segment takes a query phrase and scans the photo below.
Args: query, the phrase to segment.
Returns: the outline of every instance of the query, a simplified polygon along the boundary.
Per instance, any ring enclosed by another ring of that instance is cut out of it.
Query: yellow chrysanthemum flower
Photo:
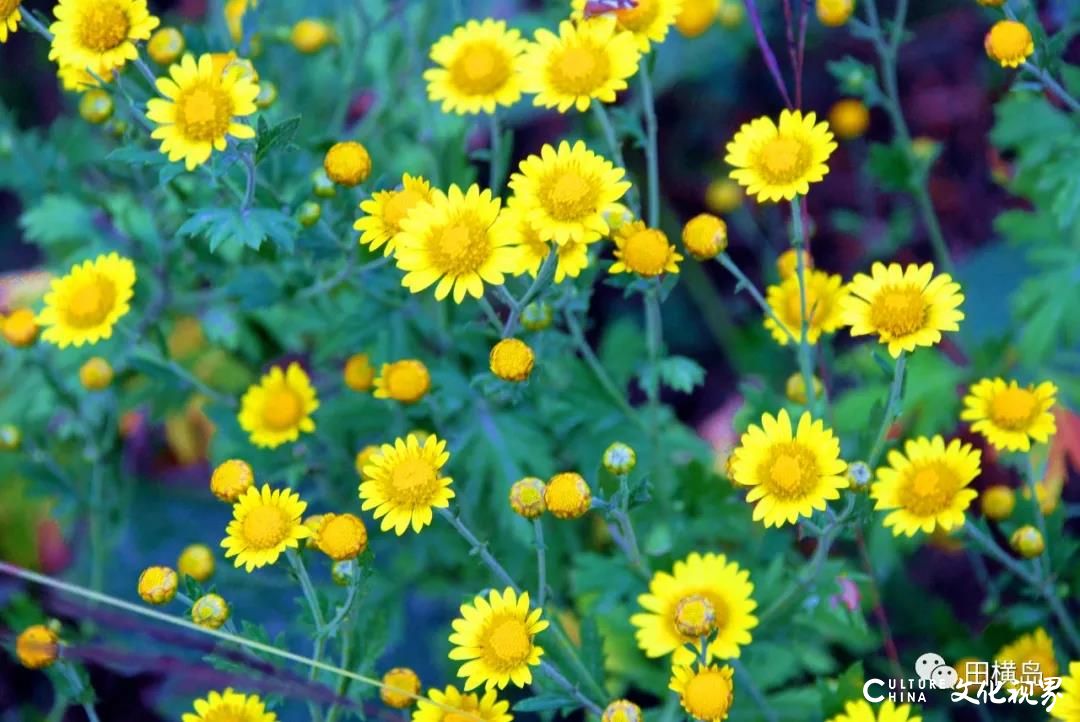
[[[668,688],[679,694],[681,704],[691,718],[705,722],[718,722],[727,719],[734,697],[733,668],[727,665],[723,666],[714,664],[707,666],[674,666]]]
[[[427,83],[428,97],[435,102],[442,102],[442,111],[460,114],[494,113],[497,106],[511,106],[521,98],[520,58],[527,45],[518,30],[507,28],[505,21],[486,19],[481,21],[471,20],[440,39],[432,46],[430,57],[439,67],[426,70],[423,76]]]
[[[217,69],[212,55],[204,54],[197,60],[188,53],[180,62],[168,68],[170,77],[157,79],[157,89],[165,97],[150,99],[147,104],[147,117],[157,125],[150,136],[161,141],[160,149],[172,162],[184,160],[188,172],[206,162],[214,151],[226,150],[229,136],[241,140],[255,138],[255,129],[236,120],[256,112],[255,99],[259,92],[258,84],[245,71],[242,65],[230,62],[223,71]]]
[[[359,494],[363,510],[373,510],[375,519],[382,519],[380,527],[383,532],[393,529],[399,537],[411,526],[416,534],[432,522],[434,509],[447,508],[455,493],[451,488],[452,478],[441,475],[441,470],[450,458],[445,442],[432,434],[421,443],[415,435],[410,434],[407,439],[397,438],[393,444],[384,444],[363,470],[365,481],[359,485]]]
[[[620,29],[631,33],[639,50],[644,53],[649,52],[652,42],[660,43],[664,41],[672,25],[674,25],[687,0],[637,0],[633,7],[614,10],[606,14],[614,17]],[[588,0],[572,0],[572,17],[579,19],[585,17],[585,10]],[[701,0],[688,0],[692,3]]]
[[[1056,431],[1056,420],[1050,409],[1054,406],[1057,389],[1053,383],[1046,381],[1039,384],[1022,387],[1014,380],[1006,382],[1003,378],[985,378],[972,385],[964,399],[964,409],[959,417],[963,420],[974,422],[970,425],[973,431],[982,434],[997,450],[1026,452],[1030,450],[1031,442],[1046,443]]]
[[[389,670],[384,674],[381,681],[385,686],[380,688],[380,697],[384,704],[395,709],[407,709],[415,703],[420,690],[421,682],[416,672],[410,668],[404,667],[397,667]]]
[[[848,288],[840,276],[817,270],[805,271],[805,292],[808,321],[806,339],[809,344],[816,344],[823,333],[832,333],[843,325],[842,303],[848,292]],[[780,345],[786,346],[792,337],[798,341],[802,332],[802,299],[798,276],[792,276],[778,284],[769,286],[767,290],[767,302],[780,323],[776,323],[771,316],[765,316],[764,325]]]
[[[563,140],[557,150],[550,145],[544,145],[539,155],[531,155],[520,163],[520,173],[513,174],[509,185],[516,195],[519,208],[541,239],[563,245],[570,242],[589,243],[610,233],[609,217],[620,210],[619,201],[632,185],[624,179],[625,171],[590,150],[580,140],[572,146]]]
[[[68,274],[51,282],[51,291],[44,297],[45,307],[37,318],[38,324],[45,328],[40,338],[63,348],[73,345],[77,347],[111,338],[114,326],[130,309],[129,302],[132,297],[136,276],[135,265],[128,259],[111,252],[72,267]]]
[[[939,527],[946,531],[963,525],[965,520],[964,511],[979,494],[968,486],[980,473],[981,452],[970,445],[954,439],[947,446],[941,435],[931,438],[922,437],[905,442],[904,453],[894,450],[888,453],[888,466],[877,469],[876,480],[871,487],[871,497],[876,500],[875,510],[891,511],[884,520],[885,527],[893,527],[893,535],[913,536],[920,530],[929,534]]]
[[[52,665],[58,658],[60,654],[60,641],[57,632],[47,626],[40,624],[35,624],[24,629],[16,638],[15,649],[16,656],[22,666],[28,669],[35,670],[44,669]]]
[[[638,645],[648,657],[658,657],[673,653],[673,666],[691,665],[697,657],[686,645],[692,645],[700,649],[700,639],[683,636],[674,624],[680,603],[691,597],[704,597],[712,604],[716,615],[715,635],[709,645],[709,656],[724,659],[739,657],[741,647],[750,643],[752,639],[750,632],[759,622],[753,612],[757,605],[752,596],[754,589],[748,572],[722,555],[709,553],[704,555],[694,552],[684,560],[675,562],[672,572],[656,572],[650,582],[649,592],[638,597],[638,603],[646,611],[631,616],[630,621],[637,629],[636,636]]]
[[[528,214],[522,210],[521,205],[513,196],[502,213],[508,233],[512,234],[519,255],[515,274],[520,275],[527,273],[535,278],[552,248],[551,243],[541,238],[539,232],[528,220]],[[597,238],[588,243],[572,241],[555,245],[556,259],[556,267],[553,279],[555,284],[561,283],[568,277],[576,279],[589,264],[589,246],[601,239]]]
[[[489,689],[482,697],[475,693],[464,694],[455,687],[448,685],[443,692],[434,688],[428,691],[428,699],[418,699],[416,710],[412,713],[412,722],[476,722],[510,722],[513,718],[509,711],[509,702],[499,701],[494,690]]]
[[[433,197],[430,182],[419,176],[414,177],[407,173],[403,175],[400,189],[374,192],[372,197],[360,203],[360,210],[365,214],[355,221],[353,228],[361,232],[360,243],[369,246],[370,250],[374,251],[385,245],[384,255],[389,256],[396,249],[396,237],[401,230],[401,223],[418,206],[429,203]]]
[[[0,0],[0,43],[6,43],[10,32],[13,33],[17,30],[21,17],[21,4],[22,0]]]
[[[418,293],[437,283],[435,294],[436,300],[444,300],[453,290],[453,300],[460,304],[467,294],[478,299],[484,295],[484,284],[503,285],[504,275],[515,272],[518,254],[513,245],[513,236],[499,220],[501,201],[488,189],[482,190],[474,183],[464,194],[457,185],[451,185],[448,194],[434,189],[430,202],[418,205],[402,221],[395,254],[398,268],[407,272],[401,283],[413,293]]]
[[[1036,697],[1041,696],[1044,688],[1043,679],[1050,677],[1058,677],[1060,669],[1056,657],[1053,641],[1042,627],[1038,627],[1031,633],[1023,635],[1001,649],[995,656],[995,663],[1012,662],[1014,666],[1016,683],[1006,684],[1011,689],[1030,681],[1036,692]]]
[[[250,573],[253,569],[276,563],[282,553],[291,548],[298,548],[300,540],[312,536],[311,530],[300,521],[307,506],[296,492],[286,489],[272,490],[269,485],[263,485],[262,490],[252,487],[241,496],[233,507],[233,517],[226,529],[227,536],[221,542],[226,558],[236,557],[234,564]]]
[[[149,13],[146,0],[60,0],[53,10],[57,20],[49,28],[54,35],[49,57],[60,65],[93,72],[103,76],[137,58],[136,42],[148,39],[160,21]]]
[[[839,440],[820,420],[814,420],[807,411],[802,414],[794,431],[787,411],[782,408],[775,418],[766,412],[762,417],[761,426],[751,425],[741,438],[739,447],[734,451],[730,464],[733,480],[751,488],[746,498],[749,503],[757,502],[753,514],[754,521],[762,521],[766,527],[794,523],[800,516],[809,517],[814,511],[827,509],[827,501],[840,498],[839,490],[850,485],[845,473],[847,464],[840,458]]]
[[[574,107],[580,112],[586,111],[594,100],[607,103],[615,102],[617,92],[628,88],[628,79],[638,71],[640,55],[634,35],[619,29],[614,19],[604,16],[575,22],[561,21],[558,36],[546,29],[537,30],[521,61],[522,85],[524,92],[534,94],[533,105],[548,108],[556,108],[561,114]]]
[[[449,654],[449,659],[466,662],[458,669],[457,676],[466,678],[464,687],[467,692],[484,683],[489,690],[495,687],[501,689],[512,683],[521,688],[532,682],[531,666],[539,665],[544,650],[535,644],[535,636],[547,628],[549,623],[541,618],[543,609],[530,609],[528,592],[519,595],[511,588],[506,588],[501,595],[497,590],[492,590],[487,598],[478,595],[471,604],[463,604],[460,609],[462,616],[452,622],[454,631],[448,639],[454,647]]]
[[[830,718],[829,722],[922,722],[922,717],[914,713],[910,705],[895,705],[891,700],[886,700],[875,707],[865,700],[846,701],[843,713]]]
[[[364,552],[367,547],[368,539],[366,528],[361,518],[349,513],[337,514],[330,513],[323,516],[316,528],[312,528],[314,534],[311,540],[315,547],[335,561],[342,561],[355,558]]]
[[[1080,722],[1080,662],[1071,662],[1068,669],[1069,674],[1061,679],[1061,693],[1050,712],[1051,717],[1068,722]]]
[[[942,332],[958,330],[965,314],[958,309],[964,299],[959,286],[947,273],[934,276],[933,264],[909,264],[905,269],[895,263],[886,266],[881,263],[873,263],[870,276],[857,273],[850,285],[850,293],[842,302],[843,324],[851,326],[852,336],[876,334],[880,342],[888,345],[889,354],[896,359],[902,351],[911,351],[920,346],[932,346],[941,340]]]
[[[499,341],[491,350],[489,357],[489,367],[492,373],[499,378],[511,382],[522,382],[528,379],[533,369],[535,358],[534,352],[529,345],[517,338],[506,338]]]
[[[401,403],[412,404],[417,402],[426,395],[430,388],[431,379],[428,369],[421,361],[413,359],[405,359],[382,365],[379,375],[374,381],[374,397],[384,399],[392,399]]]
[[[667,273],[679,273],[678,263],[682,261],[683,257],[662,231],[648,227],[641,220],[623,224],[614,235],[616,262],[608,269],[611,274],[632,273],[647,278],[651,278]]]
[[[1020,67],[1034,52],[1035,48],[1032,34],[1024,23],[1009,19],[1003,19],[995,23],[985,36],[984,45],[987,55],[1005,68]]]
[[[253,468],[246,462],[238,459],[229,459],[217,466],[211,475],[210,488],[213,494],[222,501],[233,503],[255,483]]]
[[[229,688],[221,692],[211,691],[206,698],[194,700],[194,713],[185,713],[182,717],[182,722],[253,722],[277,722],[276,713],[267,710],[263,701],[256,695],[244,695]]]
[[[310,433],[315,430],[315,424],[311,416],[319,407],[319,402],[308,375],[298,363],[292,362],[284,373],[280,367],[275,366],[244,394],[238,418],[241,428],[249,434],[253,445],[266,448],[275,448],[285,443],[297,441],[301,432]]]
[[[820,181],[828,172],[827,161],[837,146],[827,122],[817,122],[816,114],[785,110],[780,115],[778,124],[768,117],[760,117],[742,126],[731,142],[727,144],[725,161],[734,167],[729,176],[746,188],[748,194],[756,196],[759,202],[789,200],[808,193],[810,184]]]

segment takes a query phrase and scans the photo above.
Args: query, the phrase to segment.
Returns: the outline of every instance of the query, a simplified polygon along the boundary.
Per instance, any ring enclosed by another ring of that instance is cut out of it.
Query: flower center
[[[289,528],[288,520],[280,508],[273,506],[257,506],[249,511],[245,517],[242,526],[244,539],[250,547],[260,550],[273,548],[285,540],[288,534]]]
[[[609,73],[609,61],[607,55],[600,49],[585,45],[567,48],[561,52],[552,65],[549,79],[559,91],[573,95],[587,95],[603,84]]]
[[[105,320],[114,303],[114,294],[112,286],[106,281],[95,277],[81,284],[72,294],[66,310],[69,323],[79,328],[88,328],[99,324]]]
[[[816,458],[812,452],[797,442],[793,441],[777,445],[759,470],[759,479],[771,494],[784,501],[801,499],[815,487],[819,476]]]
[[[683,700],[687,709],[696,718],[702,720],[711,720],[722,719],[727,713],[732,700],[732,690],[730,681],[721,671],[714,669],[709,669],[697,673],[688,683],[683,693]]]
[[[421,459],[407,458],[396,464],[391,473],[390,480],[395,497],[401,501],[414,504],[429,499],[436,485],[437,481],[436,473],[431,464]]]
[[[1011,430],[1023,429],[1027,426],[1038,408],[1038,401],[1035,395],[1031,391],[1017,387],[1010,387],[995,395],[991,403],[990,415],[997,426]]]
[[[392,230],[396,231],[400,229],[400,224],[414,207],[425,200],[421,194],[411,188],[405,188],[399,191],[394,192],[384,205],[383,213],[384,221]]]
[[[895,337],[901,337],[914,333],[923,327],[927,311],[927,307],[921,289],[911,285],[888,287],[883,289],[871,303],[871,322],[877,329]]]
[[[662,233],[654,229],[647,229],[635,233],[628,238],[622,250],[622,255],[627,265],[637,273],[647,276],[656,276],[663,272],[669,257],[669,246],[666,239]]]
[[[760,152],[760,161],[763,169],[769,181],[775,183],[786,183],[791,182],[800,176],[805,171],[808,164],[808,148],[798,140],[783,136],[777,136],[766,143]]]
[[[492,654],[502,666],[509,667],[517,666],[528,658],[531,650],[531,641],[524,623],[516,618],[509,618],[497,624],[491,631],[488,640],[488,645]]]
[[[233,103],[228,94],[216,85],[204,82],[185,91],[177,103],[177,111],[176,124],[185,137],[193,141],[208,142],[225,136],[231,123],[233,114]]]
[[[938,462],[913,470],[907,485],[905,497],[901,500],[903,507],[916,516],[933,516],[949,507],[956,487],[956,477],[948,468]]]
[[[477,271],[489,255],[490,243],[485,230],[479,227],[477,223],[471,219],[461,218],[440,229],[436,229],[432,239],[433,243],[430,250],[435,267],[446,275],[457,276],[468,274]]]
[[[558,221],[570,221],[577,220],[593,211],[596,205],[595,189],[589,179],[572,168],[565,168],[553,177],[549,177],[545,194],[542,190],[542,198],[549,213]]]
[[[284,388],[273,392],[269,395],[265,402],[262,415],[264,423],[271,429],[278,431],[293,427],[300,419],[303,413],[303,408],[300,397],[290,389]]]
[[[104,53],[117,47],[127,39],[130,26],[130,20],[121,5],[113,0],[101,0],[85,6],[79,22],[77,31],[79,42],[86,48],[98,53]]]
[[[466,93],[476,95],[489,94],[499,89],[510,76],[510,68],[506,57],[494,47],[486,43],[474,43],[465,47],[451,65],[450,73],[455,85]]]

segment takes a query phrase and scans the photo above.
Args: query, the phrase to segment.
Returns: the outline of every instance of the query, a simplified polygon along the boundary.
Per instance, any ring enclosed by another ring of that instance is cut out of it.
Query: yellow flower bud
[[[387,706],[398,709],[406,709],[412,706],[415,701],[420,689],[421,682],[416,672],[409,668],[400,667],[388,670],[382,677],[382,681],[385,686],[380,689],[380,697]]]
[[[60,651],[58,634],[48,626],[37,624],[29,627],[19,634],[16,640],[16,656],[22,666],[34,670],[44,669],[52,665],[57,659]]]
[[[15,310],[0,322],[0,329],[7,342],[17,348],[23,348],[31,346],[37,339],[39,329],[33,312],[24,308]]]
[[[837,27],[846,23],[854,12],[854,0],[816,0],[816,13],[819,20],[824,26]]]
[[[1036,557],[1042,554],[1045,549],[1045,542],[1043,536],[1038,529],[1030,525],[1024,525],[1016,530],[1010,538],[1010,543],[1013,549],[1021,556],[1028,559]]]
[[[290,40],[295,49],[304,54],[312,54],[317,52],[334,40],[334,31],[327,23],[317,19],[307,18],[296,23],[291,30]]]
[[[110,119],[114,111],[114,103],[108,92],[100,89],[89,89],[80,97],[78,108],[80,116],[89,123],[99,125]]]
[[[1016,502],[1015,492],[1010,487],[1003,485],[994,485],[986,489],[981,493],[980,500],[982,511],[985,517],[994,521],[1001,521],[1007,519],[1013,512]]]
[[[692,0],[684,2],[681,10],[675,21],[676,27],[683,36],[693,38],[702,35],[715,21],[721,9],[721,0]]]
[[[674,623],[677,631],[685,637],[696,638],[704,637],[710,634],[716,625],[716,611],[711,601],[703,595],[690,595],[680,600],[676,606]]]
[[[98,391],[106,389],[112,382],[114,375],[113,369],[107,360],[101,357],[92,357],[81,366],[79,372],[80,384],[89,391]]]
[[[531,348],[521,340],[513,338],[507,338],[500,341],[492,348],[488,358],[491,372],[501,379],[512,382],[521,382],[527,380],[533,368],[534,362],[534,354]]]
[[[343,374],[345,385],[352,390],[359,392],[365,392],[370,390],[373,384],[375,372],[367,354],[360,353],[352,356],[347,360]]]
[[[179,573],[187,576],[201,583],[205,582],[213,575],[215,568],[215,559],[210,548],[203,544],[191,544],[183,549],[178,559],[177,566]]]
[[[220,596],[216,594],[207,594],[196,600],[191,610],[192,621],[197,625],[213,629],[217,629],[224,625],[230,616],[230,608],[226,601]]]
[[[565,472],[557,474],[551,478],[546,486],[544,496],[545,504],[552,515],[560,519],[574,519],[583,516],[589,509],[591,505],[591,491],[586,481],[581,475],[574,472]]]
[[[870,117],[869,110],[863,102],[854,98],[844,98],[833,104],[829,111],[828,120],[830,126],[837,137],[847,140],[857,138],[863,135],[869,127]]]
[[[791,402],[801,405],[806,405],[808,400],[807,391],[804,379],[801,373],[796,372],[789,376],[785,385],[785,395]],[[823,386],[820,380],[816,376],[812,376],[812,384],[816,398],[820,398],[823,390]]]
[[[688,252],[698,261],[710,260],[727,249],[727,227],[725,222],[716,216],[709,214],[700,214],[685,224],[682,234],[683,243]]]
[[[642,712],[639,706],[625,699],[620,699],[612,702],[605,708],[602,714],[601,722],[643,722]]]
[[[163,65],[171,65],[179,59],[185,50],[186,44],[184,36],[178,29],[171,27],[163,27],[152,34],[147,44],[147,53],[156,64]]]
[[[633,448],[626,444],[621,442],[613,442],[604,452],[602,458],[602,463],[605,469],[610,473],[616,475],[624,475],[630,473],[636,465],[636,454]]]
[[[233,459],[222,463],[214,470],[210,483],[210,487],[213,494],[223,501],[233,504],[254,482],[254,474],[252,468],[245,461]]]
[[[176,573],[172,568],[161,566],[152,566],[143,570],[139,577],[137,587],[138,593],[141,599],[148,604],[155,605],[162,605],[171,602],[175,597],[178,587],[178,578]]]
[[[367,546],[368,538],[366,528],[362,520],[358,517],[349,513],[337,515],[338,514],[325,514],[314,537],[314,545],[334,561],[342,561],[355,558],[364,552]]]
[[[984,44],[987,55],[1004,67],[1008,68],[1017,67],[1024,63],[1034,52],[1034,42],[1030,31],[1022,22],[1005,19],[995,23],[985,37]]]
[[[511,507],[516,514],[528,519],[533,519],[542,515],[546,509],[545,498],[545,485],[543,481],[534,477],[527,477],[517,481],[512,485],[509,498]]]

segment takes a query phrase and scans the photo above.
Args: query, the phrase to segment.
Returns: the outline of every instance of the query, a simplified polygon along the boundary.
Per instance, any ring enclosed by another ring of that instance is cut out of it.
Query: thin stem
[[[91,563],[90,570],[90,588],[98,592],[103,589],[106,552],[104,538],[105,521],[104,516],[104,487],[101,462],[95,449],[92,455],[90,474],[89,527]]]
[[[500,321],[497,313],[486,296],[483,296],[477,301],[488,320],[496,331],[501,334],[503,328],[503,324]]]
[[[875,440],[867,459],[868,466],[872,471],[877,463],[884,448],[889,429],[900,412],[906,365],[906,352],[901,352],[895,362],[893,378],[890,386],[890,390],[883,416],[882,422]]]
[[[447,509],[437,509],[438,513],[467,541],[471,548],[471,552],[479,557],[488,568],[499,578],[502,583],[511,588],[516,592],[520,592],[520,587],[489,551],[486,543],[480,542],[473,532],[456,516]]]
[[[583,358],[604,390],[628,419],[634,420],[639,426],[645,427],[647,425],[639,419],[625,398],[624,392],[617,387],[588,343],[581,327],[571,311],[565,310],[564,317],[573,341],[578,352]]]
[[[763,56],[766,65],[786,105],[789,109],[794,107],[791,101],[776,58],[767,41],[755,0],[744,0],[748,19],[754,32],[755,38]]]
[[[33,11],[26,9],[22,14],[22,22],[26,24],[31,30],[37,33],[50,42],[52,42],[54,36],[51,32],[37,17]]]
[[[554,249],[550,249],[531,285],[520,300],[515,300],[503,286],[498,287],[505,291],[511,309],[501,334],[504,339],[511,336],[517,329],[521,314],[525,307],[535,299],[551,282],[554,277],[557,266],[557,253]]]
[[[490,113],[490,130],[491,138],[489,152],[489,187],[495,197],[500,196],[506,173],[503,161],[506,151],[503,147],[503,133],[498,112]]]
[[[716,257],[721,265],[737,279],[736,293],[742,290],[747,291],[765,315],[769,317],[788,338],[793,347],[797,347],[799,342],[787,325],[778,318],[760,292],[753,283],[725,252]]]
[[[617,136],[610,118],[603,103],[599,101],[593,101],[590,106],[594,116],[600,126],[613,160],[618,167],[624,170],[628,170],[622,149],[622,145]],[[629,193],[629,204],[633,211],[639,218],[643,214],[636,184],[631,186]]]
[[[659,288],[658,283],[649,287],[643,294],[647,353],[650,373],[645,389],[648,397],[649,436],[654,469],[660,464],[659,454],[660,448],[660,366],[663,338],[662,317],[659,298]]]
[[[652,83],[648,69],[643,66],[638,73],[642,95],[642,108],[645,120],[646,138],[646,154],[648,193],[647,224],[653,228],[658,228],[660,220],[659,167],[658,127]]]
[[[133,61],[133,63],[149,84],[152,91],[156,93],[157,78],[141,56],[137,56]]]
[[[565,690],[586,709],[591,713],[598,716],[603,715],[603,709],[584,694],[561,673],[553,665],[543,660],[540,664],[540,669],[553,681]]]
[[[1046,89],[1054,95],[1074,113],[1080,112],[1080,103],[1048,72],[1029,62],[1024,62],[1022,69],[1032,75],[1041,82]]]
[[[802,210],[798,195],[791,202],[793,238],[791,243],[797,258],[796,270],[799,289],[800,313],[800,334],[798,346],[798,361],[806,392],[808,409],[815,410],[817,401],[816,394],[813,382],[813,359],[812,350],[808,340],[809,321],[806,286],[805,249],[805,235],[803,225]]]
[[[246,171],[246,185],[244,197],[242,203],[242,212],[246,212],[253,204],[257,177],[255,163],[253,154],[249,153],[245,153],[241,155],[241,159]]]
[[[287,557],[299,581],[316,627],[315,640],[312,658],[320,662],[325,646],[325,635],[326,623],[317,596],[300,554],[291,548],[287,553]],[[313,701],[308,703],[311,720],[315,722],[322,718],[319,706]],[[309,670],[309,680],[315,680],[316,668],[312,666]]]
[[[547,582],[546,559],[546,548],[544,538],[542,519],[538,517],[533,520],[533,524],[537,554],[538,577],[537,598],[537,606],[543,608],[546,602]]]
[[[63,661],[58,666],[61,673],[71,687],[76,696],[81,696],[85,690],[82,681],[75,672],[70,663]],[[80,705],[84,711],[89,722],[100,722],[99,718],[93,705],[91,702],[81,702]]]
[[[739,681],[738,685],[740,689],[745,689],[758,708],[766,722],[777,722],[779,718],[768,703],[764,695],[754,682],[753,678],[738,659],[732,659],[727,662],[734,668],[735,674]]]

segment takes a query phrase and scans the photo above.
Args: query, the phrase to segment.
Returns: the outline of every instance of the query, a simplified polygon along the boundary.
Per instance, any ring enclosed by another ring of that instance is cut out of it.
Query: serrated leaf
[[[85,239],[88,227],[93,226],[94,216],[93,210],[77,198],[70,195],[53,194],[44,196],[38,204],[28,209],[19,217],[19,224],[28,239],[44,246],[50,246],[67,240]]]
[[[255,163],[260,164],[270,152],[277,148],[289,149],[301,122],[301,116],[298,115],[287,119],[269,128],[264,119],[260,117],[258,124],[257,142],[255,156]]]
[[[696,387],[703,383],[706,371],[694,360],[679,356],[672,356],[659,361],[659,372],[662,383],[670,389],[684,393],[690,393]]]

